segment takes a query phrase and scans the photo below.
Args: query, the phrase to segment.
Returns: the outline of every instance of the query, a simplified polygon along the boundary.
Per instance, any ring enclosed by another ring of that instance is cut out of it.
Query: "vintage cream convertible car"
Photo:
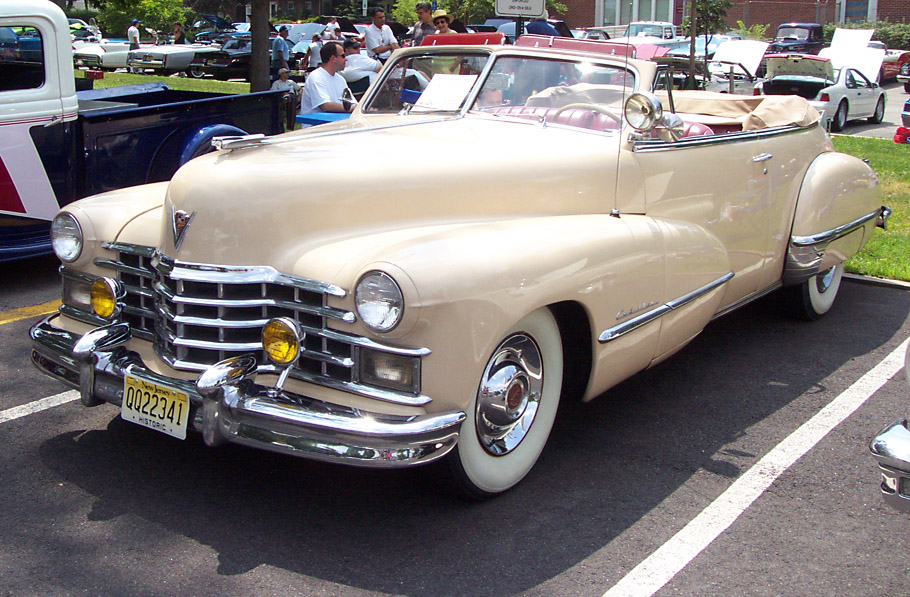
[[[349,120],[274,137],[221,138],[217,151],[189,162],[169,181],[107,193],[68,205],[53,221],[53,238],[63,277],[63,307],[32,329],[34,363],[40,370],[79,389],[84,405],[118,404],[123,418],[181,438],[195,428],[211,447],[229,441],[304,457],[364,466],[399,467],[440,460],[467,494],[483,498],[510,489],[530,471],[547,441],[560,399],[589,399],[678,351],[712,320],[777,288],[790,287],[794,303],[807,317],[819,317],[831,308],[847,260],[886,219],[876,175],[863,161],[835,152],[814,111],[803,98],[733,96],[700,92],[651,93],[655,64],[578,51],[506,46],[413,47],[396,52]]]

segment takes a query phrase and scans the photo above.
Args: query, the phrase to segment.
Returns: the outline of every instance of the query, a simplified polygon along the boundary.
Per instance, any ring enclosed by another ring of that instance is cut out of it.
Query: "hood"
[[[834,67],[829,59],[811,55],[789,54],[787,55],[768,55],[766,59],[767,77],[771,79],[780,76],[799,76],[823,78],[830,81],[834,81]]]
[[[769,43],[753,40],[731,40],[720,44],[714,54],[710,67],[711,72],[728,73],[730,65],[740,65],[750,77],[754,76],[768,47]],[[742,72],[737,67],[734,72]]]
[[[213,153],[191,161],[178,171],[170,185],[162,219],[160,249],[176,259],[201,263],[249,265],[268,265],[290,272],[302,254],[331,242],[418,227],[501,220],[517,217],[610,212],[616,172],[615,164],[619,137],[583,134],[555,126],[542,129],[538,123],[472,115],[462,118],[436,118],[413,124],[368,127],[356,116],[342,126],[322,125],[316,133],[287,133],[264,146]],[[172,224],[176,209],[191,217],[178,253],[174,248]],[[417,117],[392,117],[412,123]]]
[[[880,70],[885,57],[886,51],[878,48],[862,47],[832,47],[821,49],[818,56],[829,58],[833,67],[837,69],[846,68],[853,68],[859,71],[869,80],[874,82],[878,80]]]

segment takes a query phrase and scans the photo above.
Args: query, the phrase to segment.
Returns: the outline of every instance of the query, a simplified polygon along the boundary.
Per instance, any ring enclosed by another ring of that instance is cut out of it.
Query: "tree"
[[[250,92],[264,91],[270,88],[269,72],[270,52],[269,34],[270,30],[269,15],[269,0],[252,0],[252,7],[250,20],[251,24],[251,45],[252,49],[250,75]]]
[[[705,35],[705,54],[704,58],[705,72],[707,72],[708,54],[707,48],[714,34],[727,30],[726,15],[727,10],[733,6],[732,0],[693,0],[692,4],[695,13],[694,34],[692,38],[690,56],[690,72],[695,72],[694,64],[695,58],[694,54],[695,36]],[[692,28],[691,16],[685,16],[682,26],[684,30]]]
[[[124,37],[132,19],[137,18],[143,22],[141,26],[160,31],[170,31],[172,23],[178,21],[183,23],[188,16],[182,0],[95,0],[91,3],[99,9],[98,20],[101,27],[108,36]]]

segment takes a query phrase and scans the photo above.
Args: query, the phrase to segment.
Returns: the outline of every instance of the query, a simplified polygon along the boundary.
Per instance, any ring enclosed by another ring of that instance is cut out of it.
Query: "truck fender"
[[[876,224],[881,208],[881,192],[877,177],[872,169],[860,159],[841,153],[829,152],[820,155],[813,161],[805,175],[798,195],[782,282],[787,286],[799,284],[816,274],[844,261],[856,253],[869,238]]]
[[[222,124],[204,126],[189,134],[183,144],[179,160],[178,167],[192,159],[213,150],[211,142],[214,137],[221,136],[241,136],[249,134],[246,131],[234,126]]]

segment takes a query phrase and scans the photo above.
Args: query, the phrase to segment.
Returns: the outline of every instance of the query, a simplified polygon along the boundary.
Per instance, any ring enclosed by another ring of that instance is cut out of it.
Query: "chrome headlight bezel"
[[[399,285],[389,274],[378,270],[372,270],[362,275],[356,285],[354,295],[355,308],[360,319],[369,329],[379,333],[385,333],[394,330],[402,320],[405,309],[405,304],[403,294]]]
[[[660,122],[663,115],[663,109],[660,100],[653,94],[646,92],[637,92],[628,98],[624,107],[624,115],[626,120],[633,129],[640,132],[646,132],[655,128]]]
[[[80,257],[84,248],[84,237],[82,228],[75,216],[68,212],[60,212],[53,218],[50,229],[50,238],[54,252],[59,259],[66,263],[72,263]]]

